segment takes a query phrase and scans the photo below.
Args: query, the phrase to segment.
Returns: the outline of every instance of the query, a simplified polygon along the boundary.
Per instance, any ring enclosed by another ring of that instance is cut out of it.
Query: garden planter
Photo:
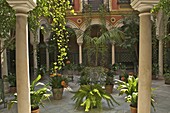
[[[107,93],[111,94],[113,91],[113,86],[115,85],[105,85],[105,89]]]
[[[10,87],[10,93],[16,93],[17,91],[16,87]]]
[[[126,81],[124,76],[121,76],[121,80],[124,81]]]
[[[166,78],[165,76],[165,84],[169,84],[170,86],[170,77],[168,77]]]
[[[36,110],[31,110],[31,113],[39,113],[40,109],[34,109]]]
[[[130,106],[131,112],[132,113],[137,113],[137,108],[135,107]]]
[[[63,92],[63,88],[54,88],[56,89],[52,89],[53,94],[53,98],[56,100],[58,100],[62,99]]]

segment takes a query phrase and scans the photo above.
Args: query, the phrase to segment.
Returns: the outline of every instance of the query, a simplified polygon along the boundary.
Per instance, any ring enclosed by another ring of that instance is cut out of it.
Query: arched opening
[[[37,72],[38,70],[37,74],[41,74],[42,76],[46,73],[44,73],[46,70],[46,45],[44,41],[44,38],[43,31],[44,30],[40,29],[40,35],[39,33],[40,39],[40,43],[38,44],[37,51],[38,49],[37,54],[37,59],[38,69]],[[42,26],[44,26],[43,24]]]
[[[90,26],[85,30],[83,38],[84,41],[83,46],[83,63],[88,66],[109,66],[107,65],[111,64],[111,45],[109,41],[103,38],[102,42],[100,39],[99,41],[99,39],[102,34],[108,30],[104,26],[97,24],[95,24]]]
[[[72,62],[70,63],[78,64],[79,63],[78,58],[79,60],[78,52],[79,50],[78,49],[77,38],[75,32],[72,28],[68,27],[67,26],[67,30],[69,34],[68,37],[69,35],[68,39],[69,37],[68,48],[68,59]]]

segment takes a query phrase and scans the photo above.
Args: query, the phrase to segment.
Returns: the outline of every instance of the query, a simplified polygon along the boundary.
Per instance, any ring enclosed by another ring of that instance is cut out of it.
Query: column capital
[[[36,0],[7,0],[7,1],[11,7],[13,7],[14,10],[16,10],[16,13],[26,13],[35,8],[36,6]]]
[[[138,10],[140,12],[150,12],[150,11],[153,7],[154,5],[158,4],[159,0],[131,0],[131,4],[129,5],[131,5],[133,9]]]
[[[84,43],[79,42],[78,45],[80,46]]]
[[[111,41],[111,44],[114,46],[116,42],[115,41]]]
[[[83,43],[83,36],[81,34],[81,36],[77,38],[77,41],[78,45],[82,45]]]

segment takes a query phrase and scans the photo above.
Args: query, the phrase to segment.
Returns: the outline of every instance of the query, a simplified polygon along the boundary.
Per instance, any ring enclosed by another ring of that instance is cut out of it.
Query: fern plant
[[[87,112],[91,109],[95,107],[101,110],[102,108],[102,99],[106,100],[107,103],[109,107],[114,106],[114,102],[115,103],[119,105],[119,103],[109,94],[98,84],[93,84],[95,85],[84,85],[80,87],[78,91],[74,92],[73,91],[74,95],[72,98],[73,101],[75,101],[75,109],[76,109],[81,106],[84,106],[85,107],[85,111]]]
[[[119,94],[120,95],[126,94],[125,98],[125,102],[131,103],[130,104],[131,107],[136,107],[137,109],[138,97],[138,78],[136,78],[133,76],[129,76],[128,79],[128,81],[126,82],[119,80],[117,80],[118,86],[117,90],[118,89],[120,91]],[[151,98],[151,105],[155,111],[154,101],[155,102],[153,95],[152,93]]]

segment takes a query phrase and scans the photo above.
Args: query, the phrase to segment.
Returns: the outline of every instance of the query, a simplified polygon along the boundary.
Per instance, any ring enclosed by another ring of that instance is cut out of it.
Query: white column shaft
[[[112,65],[115,64],[115,44],[112,44]]]
[[[5,48],[1,54],[1,59],[2,73],[2,78],[3,76],[4,75],[8,75],[8,71],[7,62],[7,52]],[[2,49],[4,45],[4,41],[2,40],[1,40],[1,47]]]
[[[27,18],[27,14],[23,14],[17,13],[16,16],[16,67],[17,85],[17,91],[18,109],[18,113],[31,113],[30,98],[30,88],[29,71],[29,62],[28,45],[28,29]]]
[[[163,40],[161,38],[159,41],[159,77],[163,78]]]
[[[138,89],[139,87],[138,96],[138,113],[150,113],[151,101],[151,79],[152,71],[151,73],[152,67],[152,48],[151,31],[151,26],[150,13],[141,13],[140,16],[140,41],[139,60],[139,84]]]
[[[46,49],[46,61],[47,71],[49,71],[49,51],[47,47]]]
[[[82,44],[79,44],[79,64],[82,64]]]
[[[34,77],[33,78],[37,76],[37,75],[36,71],[38,67],[37,60],[37,45],[35,43],[33,46],[33,56],[34,70]]]

